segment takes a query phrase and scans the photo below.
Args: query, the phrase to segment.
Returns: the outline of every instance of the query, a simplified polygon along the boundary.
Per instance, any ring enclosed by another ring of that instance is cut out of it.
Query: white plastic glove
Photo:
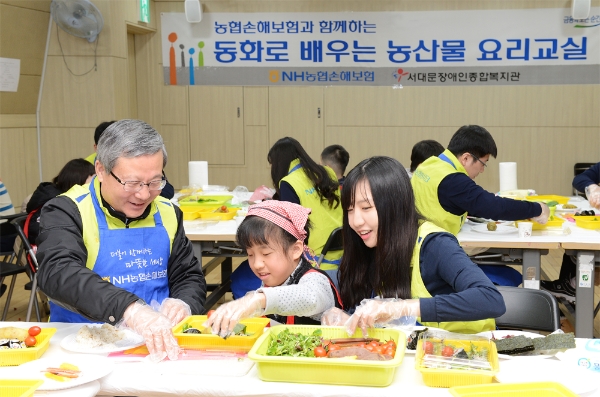
[[[250,291],[244,297],[220,306],[216,310],[211,316],[203,325],[211,327],[213,334],[217,334],[223,338],[227,338],[232,333],[235,326],[241,319],[263,316],[266,303],[266,297],[262,292]]]
[[[538,216],[531,219],[540,224],[544,224],[548,221],[550,214],[550,210],[546,203],[541,202],[539,203],[542,209],[542,213]]]
[[[346,321],[350,318],[350,315],[338,308],[334,307],[327,310],[322,314],[321,319],[321,325],[330,326],[340,326],[344,325]]]
[[[590,185],[585,188],[585,193],[589,202],[590,206],[594,207],[592,208],[600,209],[600,187],[599,185],[593,184],[594,185]]]
[[[173,298],[166,298],[160,306],[159,312],[163,314],[171,320],[172,326],[176,325],[185,318],[191,315],[191,310],[189,305],[183,301],[179,299]]]
[[[387,324],[393,321],[395,325],[402,326],[414,326],[416,323],[416,318],[420,316],[420,305],[418,299],[405,300],[392,298],[388,299],[374,298],[376,299],[364,299],[356,309],[353,315],[345,322],[346,331],[350,336],[354,335],[357,327],[361,328],[364,336],[368,336],[367,328],[372,328],[378,325],[382,325]]]
[[[172,332],[172,327],[171,320],[164,315],[154,310],[149,306],[140,300],[130,305],[124,312],[123,321],[118,327],[124,327],[129,328],[144,337],[149,353],[149,359],[153,362],[161,362],[166,356],[171,360],[177,360],[180,350],[177,341]]]

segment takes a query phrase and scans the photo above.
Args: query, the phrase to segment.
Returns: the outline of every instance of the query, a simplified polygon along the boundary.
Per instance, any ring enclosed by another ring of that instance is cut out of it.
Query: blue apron
[[[90,183],[90,191],[98,224],[100,245],[93,271],[109,282],[134,294],[149,303],[154,300],[160,303],[169,296],[167,272],[167,266],[170,254],[170,241],[167,230],[163,225],[159,210],[154,216],[155,227],[109,229],[107,223],[105,215],[102,210],[95,193],[94,183]],[[93,322],[78,314],[50,302],[51,318],[52,322],[87,323]]]

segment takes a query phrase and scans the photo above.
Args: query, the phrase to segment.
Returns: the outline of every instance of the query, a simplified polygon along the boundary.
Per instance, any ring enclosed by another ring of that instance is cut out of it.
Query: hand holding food
[[[183,301],[179,299],[171,298],[166,298],[162,303],[159,310],[164,315],[171,320],[173,327],[185,318],[191,315],[191,310],[189,305]]]
[[[204,325],[212,328],[212,333],[217,334],[223,338],[226,338],[231,335],[237,323],[242,319],[261,316],[264,312],[264,308],[266,303],[266,299],[263,293],[255,291],[251,291],[241,298],[220,306],[208,319]]]
[[[594,208],[599,209],[600,209],[600,186],[595,184],[591,185],[590,185],[585,188],[585,193],[590,205]]]
[[[548,221],[550,214],[550,210],[547,204],[546,204],[542,202],[537,203],[542,207],[542,212],[539,216],[532,218],[532,220],[540,224],[544,224]]]
[[[336,326],[341,326],[346,323],[346,322],[350,317],[350,315],[338,308],[333,307],[322,314],[321,321],[321,325]]]
[[[144,337],[149,353],[149,359],[153,362],[159,362],[166,357],[172,360],[177,360],[180,350],[176,340],[172,332],[171,320],[164,315],[155,311],[142,301],[137,301],[130,305],[125,311],[123,318],[124,322],[120,325],[133,329],[136,332]]]
[[[392,298],[386,299],[374,298],[376,299],[366,299],[362,301],[353,314],[345,324],[347,334],[353,335],[357,327],[361,327],[364,337],[368,336],[367,328],[371,328],[381,324],[386,324],[395,320],[399,320],[400,325],[410,325],[414,326],[416,323],[416,319],[420,314],[420,309],[419,300],[415,299],[407,300],[396,299]]]

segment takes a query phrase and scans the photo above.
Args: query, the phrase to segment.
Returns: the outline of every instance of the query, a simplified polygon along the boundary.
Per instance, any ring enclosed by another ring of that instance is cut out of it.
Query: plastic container
[[[32,396],[39,386],[40,386],[45,382],[42,380],[18,380],[0,379],[0,396],[5,397],[27,397]]]
[[[246,325],[246,332],[253,335],[247,336],[239,336],[233,335],[225,339],[217,335],[207,334],[193,334],[183,333],[183,325],[187,323],[190,327],[198,329],[202,331],[205,327],[202,325],[207,319],[207,315],[196,315],[187,317],[173,328],[173,333],[177,340],[180,347],[191,350],[223,350],[241,352],[248,352],[252,347],[259,337],[263,334],[265,326],[271,321],[267,318],[251,318],[240,321],[240,323]]]
[[[222,205],[229,201],[234,197],[231,195],[191,195],[186,197],[179,200],[179,205],[182,207],[186,206],[207,207],[214,207]]]
[[[56,333],[56,328],[42,328],[41,333],[36,336],[37,343],[35,346],[22,349],[6,349],[0,350],[0,366],[16,366],[40,358],[49,347],[51,337]]]
[[[267,356],[266,352],[272,336],[278,334],[286,328],[294,333],[311,334],[317,329],[321,329],[323,338],[327,339],[348,337],[344,327],[333,327],[314,325],[281,325],[270,328],[269,332],[262,335],[249,352],[248,357],[256,362],[259,379],[266,381],[363,386],[387,386],[392,383],[396,369],[401,363],[404,357],[406,342],[406,337],[404,333],[396,329],[388,328],[375,328],[369,329],[369,337],[377,338],[383,341],[393,339],[397,345],[396,355],[392,360],[384,361],[358,360],[343,358],[319,358],[276,356]],[[353,337],[362,337],[362,330],[357,330]]]
[[[180,208],[183,214],[183,219],[186,220],[193,220],[199,218],[200,218],[199,209],[198,207],[194,206],[181,206]]]
[[[573,216],[573,219],[575,219],[576,225],[579,227],[589,229],[600,229],[600,215],[595,215],[597,216]]]
[[[519,222],[531,222],[532,224],[532,229],[535,230],[543,230],[549,228],[561,228],[563,224],[566,220],[560,217],[554,216],[554,219],[550,220],[548,220],[546,224],[540,224],[534,221],[534,222],[528,221],[530,220],[515,221],[515,226],[519,227],[518,226]]]
[[[526,200],[538,202],[543,202],[547,203],[552,201],[556,201],[559,204],[567,204],[570,199],[569,197],[556,195],[539,195],[535,196],[529,196],[525,197]]]
[[[487,338],[481,336],[460,334],[442,331],[428,331],[421,334],[417,346],[415,360],[415,368],[421,372],[424,383],[431,387],[449,387],[492,383],[494,376],[499,372],[499,361],[495,344]],[[457,351],[462,348],[469,356],[476,350],[485,357],[481,360],[471,359],[463,359],[455,356]],[[446,358],[443,353],[451,347],[454,355]],[[431,343],[433,349],[429,354],[425,354],[425,346]]]
[[[449,389],[450,393],[456,397],[503,397],[507,396],[514,397],[576,397],[578,395],[560,383],[554,382],[533,382],[529,383],[496,384],[453,387]]]
[[[236,215],[238,208],[236,207],[228,207],[227,212],[223,212],[220,210],[221,206],[213,206],[208,208],[200,209],[197,213],[200,219],[207,220],[232,220]]]

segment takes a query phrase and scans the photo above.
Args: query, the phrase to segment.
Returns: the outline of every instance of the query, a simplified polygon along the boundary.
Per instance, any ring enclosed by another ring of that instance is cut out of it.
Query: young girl
[[[290,324],[320,324],[321,313],[333,307],[341,307],[339,296],[331,280],[324,271],[314,268],[304,255],[308,253],[308,248],[304,242],[307,238],[309,227],[308,216],[311,210],[293,203],[270,200],[250,207],[246,218],[238,228],[236,238],[239,245],[246,250],[251,269],[262,282],[261,288],[247,293],[244,297],[220,306],[207,321],[207,326],[211,326],[213,333],[225,337],[229,335],[235,326],[241,319],[265,315],[279,322]]]
[[[397,161],[388,157],[373,157],[361,162],[348,174],[342,191],[344,250],[339,272],[339,286],[344,307],[355,310],[352,317],[338,310],[331,310],[322,317],[325,325],[346,325],[348,332],[353,334],[358,325],[366,334],[366,328],[406,316],[415,317],[424,325],[442,328],[456,332],[473,333],[495,329],[494,319],[505,312],[504,299],[485,274],[469,259],[453,235],[424,219],[415,209],[415,201],[409,178],[403,166]]]

